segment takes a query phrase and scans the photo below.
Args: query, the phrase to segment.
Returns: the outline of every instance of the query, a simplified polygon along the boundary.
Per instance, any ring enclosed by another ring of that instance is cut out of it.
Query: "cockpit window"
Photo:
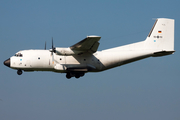
[[[16,57],[22,57],[24,56],[20,53],[15,54]]]

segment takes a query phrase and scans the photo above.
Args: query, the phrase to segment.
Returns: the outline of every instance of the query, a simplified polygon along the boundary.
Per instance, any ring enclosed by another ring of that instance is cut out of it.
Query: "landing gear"
[[[22,70],[19,69],[17,72],[18,75],[21,75],[22,74]]]
[[[70,79],[72,77],[69,72],[68,74],[67,72],[66,77],[68,79]]]
[[[75,74],[75,78],[79,78],[81,76],[79,74]]]
[[[79,78],[83,76],[84,76],[85,73],[83,72],[69,72],[66,74],[66,78],[69,79],[72,77]]]

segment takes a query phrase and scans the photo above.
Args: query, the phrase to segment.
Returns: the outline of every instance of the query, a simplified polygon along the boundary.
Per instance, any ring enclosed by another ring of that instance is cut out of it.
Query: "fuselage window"
[[[40,57],[37,58],[40,60]]]

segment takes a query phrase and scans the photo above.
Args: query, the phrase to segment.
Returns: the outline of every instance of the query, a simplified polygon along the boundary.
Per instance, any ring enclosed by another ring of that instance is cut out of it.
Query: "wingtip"
[[[89,37],[94,38],[94,37],[97,38],[97,37],[101,38],[101,36],[91,35],[89,36],[87,36],[87,38],[91,38]]]

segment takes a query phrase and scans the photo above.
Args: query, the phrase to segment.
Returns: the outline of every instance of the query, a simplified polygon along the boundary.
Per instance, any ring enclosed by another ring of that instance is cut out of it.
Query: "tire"
[[[17,73],[19,75],[23,74],[22,73],[22,70],[18,70]]]
[[[66,75],[67,80],[68,79],[72,78],[71,77],[71,76],[68,72]]]
[[[75,74],[75,78],[79,78],[80,76],[80,74]]]

